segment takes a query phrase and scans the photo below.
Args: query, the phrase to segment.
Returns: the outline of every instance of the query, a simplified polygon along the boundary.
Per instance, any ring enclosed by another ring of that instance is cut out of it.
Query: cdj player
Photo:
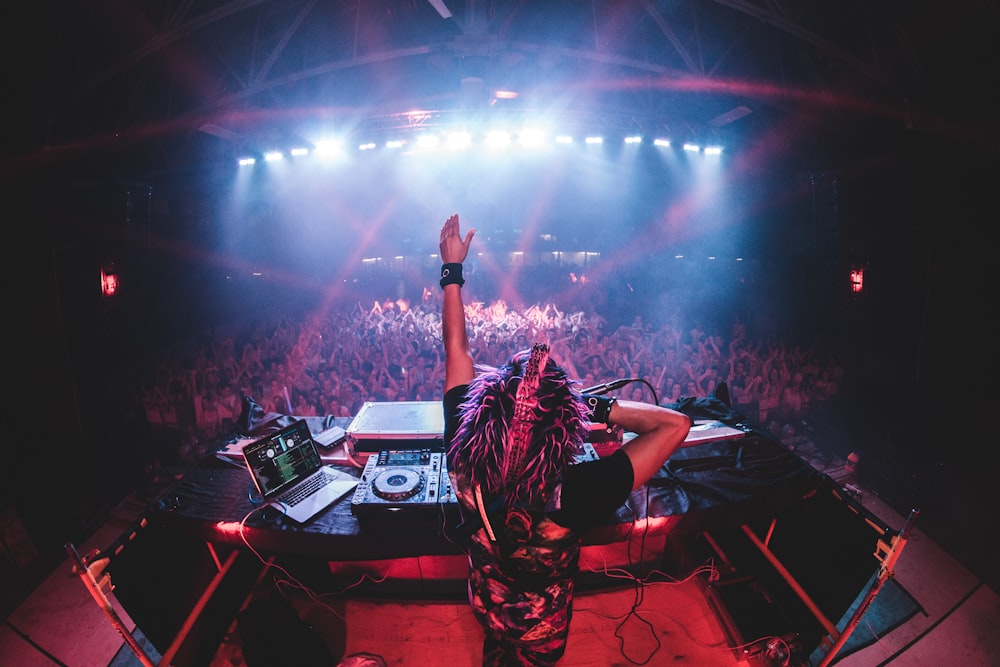
[[[437,513],[443,507],[457,507],[457,499],[451,486],[444,452],[431,448],[417,449],[383,450],[370,456],[365,465],[351,502],[352,515],[362,517],[393,512],[410,513],[431,510]],[[575,459],[575,463],[599,459],[598,455],[591,443],[584,443],[582,450]]]
[[[367,515],[389,511],[437,510],[442,503],[455,503],[447,473],[444,452],[426,449],[384,450],[369,456],[351,502],[352,513],[357,516]]]

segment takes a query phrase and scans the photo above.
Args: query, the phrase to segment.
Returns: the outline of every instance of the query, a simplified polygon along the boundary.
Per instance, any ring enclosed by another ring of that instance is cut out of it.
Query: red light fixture
[[[114,296],[118,289],[119,285],[119,279],[113,262],[105,265],[101,269],[101,290],[103,296],[109,298]]]
[[[851,291],[856,294],[860,293],[863,288],[863,278],[864,268],[852,268],[850,274],[850,279]]]

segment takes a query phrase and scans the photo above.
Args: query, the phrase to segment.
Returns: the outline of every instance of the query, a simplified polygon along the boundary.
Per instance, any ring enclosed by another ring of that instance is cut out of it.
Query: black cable
[[[643,379],[637,380],[640,381],[646,385],[649,389],[653,397],[653,402],[655,405],[659,405],[659,400],[658,395],[654,387],[647,380]]]
[[[639,520],[634,510],[632,511],[633,521],[630,527],[626,545],[627,562],[629,567],[637,570],[642,574],[641,578],[633,575],[634,585],[634,600],[629,612],[615,628],[614,636],[619,640],[619,651],[625,659],[634,664],[641,665],[649,664],[652,659],[662,648],[662,644],[652,623],[646,619],[640,614],[639,609],[644,600],[646,581],[646,576],[641,569],[646,540],[649,529],[648,515],[649,511],[649,494],[647,489],[644,500],[645,505],[644,516],[647,525],[642,529],[639,539],[639,557],[638,562],[634,562],[632,556],[632,534],[635,528],[635,522]],[[625,625],[631,616],[648,627],[653,638],[655,646],[645,660],[638,662],[625,654],[625,637],[622,633]],[[625,507],[629,507],[627,501]]]
[[[644,379],[639,379],[639,381],[646,385],[649,389],[652,395],[653,399],[653,404],[659,405],[659,400],[658,395],[655,389],[651,383]]]
[[[646,385],[650,391],[652,395],[654,404],[659,405],[658,395],[655,389],[652,384],[643,378],[628,378],[626,384],[622,388],[636,382],[640,382]]]
[[[978,590],[983,586],[983,582],[979,581],[972,589],[938,619],[923,631],[885,660],[879,663],[877,667],[884,667],[907,651],[947,619],[973,595]]]
[[[7,619],[5,618],[4,623],[14,632],[33,647],[48,658],[54,663],[60,667],[69,667],[36,643],[26,634],[22,632]]]

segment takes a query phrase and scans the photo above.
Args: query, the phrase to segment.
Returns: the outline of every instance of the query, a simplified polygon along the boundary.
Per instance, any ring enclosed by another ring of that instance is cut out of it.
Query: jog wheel
[[[391,468],[380,473],[371,483],[372,491],[380,498],[390,501],[401,501],[415,496],[424,486],[424,479],[423,475],[413,470],[405,468]]]

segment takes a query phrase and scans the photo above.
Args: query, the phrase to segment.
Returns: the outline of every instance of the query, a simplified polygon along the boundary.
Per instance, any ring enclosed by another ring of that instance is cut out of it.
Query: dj
[[[482,664],[507,667],[514,665],[555,665],[565,652],[572,611],[573,591],[583,533],[622,505],[633,490],[646,483],[685,439],[691,420],[682,413],[647,403],[580,395],[543,343],[514,354],[500,369],[475,365],[469,349],[462,292],[462,270],[475,230],[461,237],[459,215],[450,216],[440,233],[441,281],[443,292],[442,332],[446,359],[443,407],[448,470],[466,524],[481,525],[470,537],[468,594],[473,611],[485,632]],[[572,465],[589,431],[588,422],[613,424],[637,435],[610,457]]]

